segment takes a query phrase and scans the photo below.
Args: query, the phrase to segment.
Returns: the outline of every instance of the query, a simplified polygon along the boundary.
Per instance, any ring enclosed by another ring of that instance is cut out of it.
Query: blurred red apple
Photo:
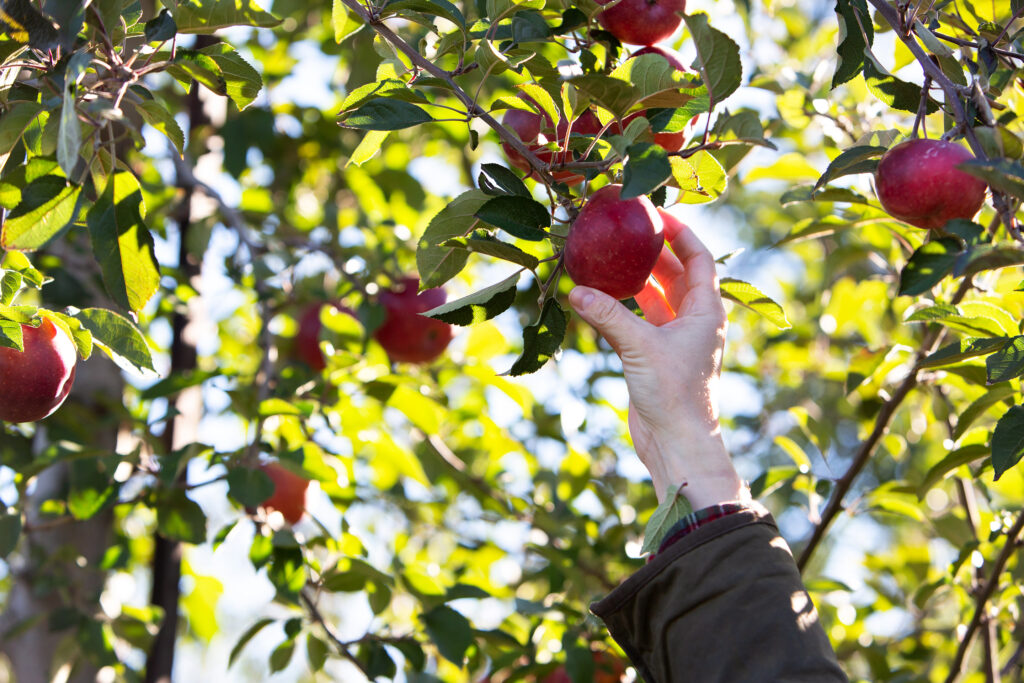
[[[629,298],[639,293],[647,281],[664,243],[663,222],[654,205],[644,196],[624,200],[620,198],[621,185],[610,185],[600,189],[591,196],[579,213],[568,234],[564,255],[565,269],[576,284],[596,288],[617,299]]]
[[[317,373],[326,367],[326,361],[320,346],[320,333],[323,327],[320,316],[323,303],[315,303],[305,308],[299,319],[299,329],[295,337],[294,346],[295,355]],[[334,309],[347,314],[356,317],[356,312],[347,307],[328,302]]]
[[[390,290],[380,293],[379,300],[386,310],[385,322],[374,332],[374,337],[387,352],[393,362],[427,363],[439,358],[453,337],[451,325],[419,314],[445,304],[446,295],[443,289],[435,288],[418,293],[419,280],[413,276],[401,280]]]
[[[286,521],[290,524],[297,524],[303,516],[305,511],[305,496],[310,481],[278,464],[273,462],[259,466],[268,475],[274,484],[274,493],[262,503],[262,507],[280,512]]]
[[[942,228],[948,220],[957,218],[970,219],[978,212],[985,200],[986,182],[955,167],[959,164],[974,158],[970,151],[957,143],[928,139],[913,139],[898,144],[883,155],[876,170],[875,178],[877,195],[885,211],[894,217],[920,228],[929,229]]]
[[[567,142],[573,133],[592,136],[597,135],[602,127],[598,117],[589,109],[575,120],[570,128],[567,119],[561,118],[554,132],[554,138],[548,138],[553,127],[550,117],[534,112],[516,109],[508,109],[503,116],[502,123],[516,134],[538,158],[543,164],[567,163],[575,159]],[[510,163],[529,175],[533,170],[526,158],[504,141],[502,146]],[[585,177],[572,171],[562,169],[551,174],[555,180],[571,185],[581,182]],[[558,144],[559,150],[548,149],[547,143]]]
[[[0,420],[15,423],[41,420],[51,414],[64,402],[72,387],[76,372],[77,350],[75,344],[66,333],[44,316],[39,327],[21,324],[24,352],[9,348],[0,348]]]
[[[685,10],[685,0],[622,0],[613,7],[598,14],[597,19],[605,29],[623,43],[648,46],[658,43],[668,38],[675,32],[682,20],[679,14]],[[610,4],[611,0],[597,0],[600,5]]]

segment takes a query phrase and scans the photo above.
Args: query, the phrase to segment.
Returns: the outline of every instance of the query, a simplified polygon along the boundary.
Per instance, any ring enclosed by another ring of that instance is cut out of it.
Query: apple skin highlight
[[[44,316],[38,328],[23,324],[22,329],[24,352],[9,348],[0,348],[0,420],[12,423],[30,422],[40,420],[50,415],[59,408],[70,392],[75,378],[77,355],[76,346],[66,333]]]

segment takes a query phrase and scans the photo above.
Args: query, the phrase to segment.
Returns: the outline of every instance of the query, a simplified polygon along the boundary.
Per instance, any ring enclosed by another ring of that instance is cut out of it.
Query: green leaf
[[[952,436],[954,440],[961,438],[975,421],[993,406],[1004,401],[1010,401],[1015,393],[1014,388],[1008,384],[1002,384],[993,388],[971,403],[959,416]]]
[[[163,4],[172,12],[180,33],[210,34],[220,29],[236,26],[245,26],[271,28],[281,23],[280,19],[265,11],[251,0],[162,0]]]
[[[165,135],[174,145],[180,157],[184,154],[185,136],[180,126],[171,113],[161,104],[155,100],[146,100],[135,104],[136,109],[143,121]]]
[[[731,94],[740,86],[742,79],[742,67],[738,45],[726,34],[711,27],[708,23],[708,15],[704,13],[683,16],[686,25],[693,37],[697,55],[693,66],[697,68],[708,91],[713,105],[721,102]]]
[[[993,189],[1012,195],[1019,199],[1024,199],[1024,167],[1020,162],[1006,159],[973,159],[957,165],[958,169],[986,181]]]
[[[255,100],[263,86],[262,78],[257,70],[239,55],[235,50],[225,43],[219,43],[202,49],[201,52],[211,57],[220,69],[220,73],[224,80],[227,95],[235,104],[239,110],[243,110]]]
[[[553,296],[545,302],[537,322],[524,328],[524,345],[523,352],[506,374],[513,376],[519,376],[537,371],[559,350],[567,328],[568,316]]]
[[[482,231],[476,231],[471,238],[460,237],[447,240],[441,246],[463,249],[473,253],[479,253],[514,263],[534,271],[540,263],[538,258],[509,243],[503,242]]]
[[[0,509],[0,560],[5,558],[16,548],[22,529],[22,522],[20,514],[7,514]]]
[[[974,250],[972,257],[963,270],[963,276],[973,275],[980,272],[1018,266],[1024,264],[1024,249],[1008,246],[982,245]],[[947,226],[947,232],[952,225],[953,220]]]
[[[94,254],[101,267],[107,292],[116,303],[129,310],[138,312],[158,289],[160,276],[159,267],[155,256],[153,238],[143,220],[145,214],[141,186],[131,172],[120,172],[111,176],[106,189],[87,214],[87,223],[92,241]]]
[[[193,79],[216,94],[223,96],[227,95],[227,83],[220,66],[212,57],[196,50],[179,48],[175,53],[172,66],[168,67],[168,72],[187,87]]]
[[[468,620],[460,613],[445,605],[440,605],[421,616],[427,635],[437,646],[439,651],[445,658],[461,667],[467,650],[473,642],[473,630]]]
[[[162,535],[170,539],[193,544],[200,544],[206,542],[206,517],[199,505],[187,497],[183,490],[172,490],[166,492],[156,501],[157,523],[157,528]]]
[[[731,278],[721,278],[720,283],[720,289],[722,297],[733,301],[753,311],[781,329],[788,329],[792,327],[787,318],[785,312],[780,305],[749,283]]]
[[[271,673],[276,673],[282,671],[287,668],[293,656],[296,642],[292,639],[287,639],[281,643],[273,650],[269,659],[269,668]]]
[[[927,242],[916,250],[911,256],[900,275],[900,282],[898,294],[913,296],[927,292],[951,272],[962,251],[960,242],[952,238],[944,238]]]
[[[526,240],[539,241],[547,237],[543,228],[550,226],[551,217],[546,207],[535,200],[527,197],[503,195],[491,198],[479,208],[474,216],[484,222],[504,230],[514,236]]]
[[[80,310],[74,314],[91,334],[96,344],[121,368],[138,374],[155,373],[151,353],[142,334],[134,324],[126,318],[111,310],[95,308]]]
[[[785,207],[798,202],[843,202],[869,205],[870,201],[862,195],[848,188],[827,186],[819,190],[810,185],[802,185],[791,188],[780,197],[780,204]]]
[[[1024,454],[1024,406],[1017,405],[1010,408],[998,422],[993,433],[991,445],[994,474],[994,480],[998,480],[1003,474],[1018,463]]]
[[[68,502],[68,509],[74,518],[81,520],[89,519],[99,512],[107,503],[113,499],[119,487],[113,482],[102,460],[96,457],[72,460],[70,464]]]
[[[571,78],[569,82],[577,88],[580,94],[599,104],[617,117],[622,117],[636,105],[642,102],[651,107],[675,108],[688,106],[695,100],[698,113],[709,110],[708,91],[702,82],[690,80],[659,55],[647,54],[627,60],[608,75],[590,74]]]
[[[452,247],[443,247],[442,244],[451,238],[467,236],[480,221],[474,214],[491,198],[480,190],[470,190],[453,200],[431,220],[417,246],[417,267],[424,287],[438,287],[459,273],[467,263],[468,255],[466,251]]]
[[[44,52],[57,47],[60,36],[53,22],[40,13],[28,0],[5,0],[2,5],[2,13],[0,13],[0,29],[15,41]]]
[[[306,635],[307,657],[311,671],[316,672],[321,671],[326,663],[329,652],[327,645],[320,639],[310,633]]]
[[[71,178],[79,160],[79,156],[82,145],[82,133],[77,111],[76,104],[78,93],[78,82],[84,74],[92,58],[91,52],[75,52],[66,66],[57,150],[57,157],[59,165],[67,177]]]
[[[276,547],[272,554],[272,560],[268,568],[267,576],[281,595],[295,598],[306,584],[306,572],[302,552],[300,548],[286,548]]]
[[[446,303],[421,314],[452,324],[466,326],[492,319],[509,308],[515,301],[520,273],[517,272],[508,278],[460,299]]]
[[[644,532],[644,540],[641,550],[641,554],[656,552],[672,527],[687,515],[693,512],[693,508],[683,492],[687,484],[684,482],[677,487],[671,486],[667,489],[665,497],[650,518]]]
[[[918,498],[923,498],[925,494],[949,473],[963,465],[968,464],[988,455],[990,450],[987,444],[970,444],[951,452],[939,462],[930,468],[918,490]]]
[[[883,102],[893,108],[912,113],[916,113],[919,107],[922,95],[922,88],[915,84],[900,80],[887,71],[881,64],[876,61],[872,53],[865,50],[864,73],[865,81],[870,92]],[[937,111],[938,106],[932,98],[928,96],[926,108],[928,114]]]
[[[0,319],[0,348],[10,348],[21,352],[24,350],[23,341],[23,331],[20,323],[5,319]]]
[[[678,201],[687,204],[698,204],[713,201],[723,194],[727,188],[728,178],[725,171],[716,158],[705,150],[702,150],[685,159],[677,156],[669,157],[674,182],[681,191]]]
[[[261,504],[273,495],[275,488],[274,483],[266,473],[260,468],[242,467],[235,467],[228,472],[227,479],[230,495],[241,504],[247,507],[255,507]]]
[[[478,183],[480,190],[489,195],[495,196],[510,195],[531,198],[531,194],[526,186],[516,173],[505,167],[494,163],[489,163],[481,165],[481,172],[478,177]]]
[[[986,364],[988,383],[993,384],[1010,380],[1024,375],[1024,336],[1016,336],[986,359]]]
[[[354,17],[350,15],[342,0],[333,0],[332,7],[332,26],[336,43],[340,44],[346,37],[353,33],[361,27],[363,24]]]
[[[278,620],[271,618],[262,618],[247,629],[238,640],[230,652],[227,666],[231,667],[235,662],[247,643],[267,626]]]
[[[2,170],[9,155],[27,128],[39,115],[44,110],[43,106],[34,102],[22,101],[15,101],[0,117],[0,170]],[[0,73],[16,73],[17,69],[9,69]]]
[[[1005,332],[1000,324],[995,320],[987,316],[964,315],[958,307],[947,304],[938,304],[918,310],[905,319],[905,322],[934,322],[943,324],[951,328],[976,336],[1003,337]]]
[[[23,189],[21,201],[10,214],[3,226],[0,246],[6,249],[34,250],[42,247],[74,220],[76,205],[82,188],[68,183],[64,178],[54,175],[46,175],[32,181]]]
[[[928,368],[948,365],[991,353],[1010,340],[1006,337],[966,338],[942,348],[926,357],[918,364],[918,368]]]
[[[389,131],[403,129],[434,120],[425,110],[413,104],[400,100],[384,98],[378,98],[365,103],[344,119],[344,126],[366,130]]]
[[[178,28],[172,16],[168,10],[165,8],[160,11],[158,16],[146,22],[144,28],[144,35],[147,43],[162,42],[172,39],[177,34]]]
[[[848,175],[874,172],[877,166],[877,162],[873,161],[874,158],[882,155],[887,151],[885,147],[877,146],[855,146],[845,150],[831,161],[825,172],[819,179],[814,187],[814,193],[830,182],[840,177]]]
[[[623,171],[623,185],[621,191],[621,200],[629,199],[648,194],[656,189],[672,177],[673,168],[664,149],[658,145],[644,142],[632,144],[627,150],[628,158]]]
[[[859,73],[863,65],[866,48],[870,47],[874,36],[873,23],[865,0],[837,0],[836,8],[839,30],[838,58],[836,70],[831,85],[832,89],[851,80]],[[868,39],[865,43],[865,33]]]
[[[392,0],[385,3],[381,9],[381,18],[391,16],[404,11],[420,12],[432,16],[442,17],[455,24],[462,30],[466,30],[466,21],[464,16],[457,6],[446,0]]]

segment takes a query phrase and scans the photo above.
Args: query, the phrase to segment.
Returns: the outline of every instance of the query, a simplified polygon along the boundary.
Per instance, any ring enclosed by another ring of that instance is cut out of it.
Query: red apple
[[[538,158],[544,164],[572,162],[574,158],[567,139],[574,133],[593,136],[598,134],[603,126],[592,111],[588,110],[574,121],[571,130],[566,119],[562,117],[554,131],[554,138],[549,138],[552,125],[550,117],[534,112],[516,109],[508,109],[503,116],[502,123],[516,134]],[[510,163],[529,175],[533,170],[526,158],[504,141],[502,146]],[[554,179],[571,185],[581,182],[584,177],[568,170],[559,170],[551,174]],[[559,150],[553,150],[546,147],[548,142],[558,144]]]
[[[274,462],[259,466],[268,475],[274,484],[274,493],[262,503],[262,507],[280,512],[286,521],[290,524],[297,524],[303,516],[305,511],[305,495],[310,482],[305,478],[296,474]]]
[[[443,289],[435,288],[418,293],[419,281],[416,277],[407,277],[397,282],[394,289],[382,292],[378,300],[386,309],[386,320],[374,333],[375,338],[387,352],[393,362],[427,363],[439,357],[452,339],[452,328],[448,323],[419,315],[445,303],[446,295]]]
[[[295,355],[312,369],[318,372],[323,370],[327,365],[320,346],[320,333],[323,327],[320,316],[323,303],[314,303],[305,309],[299,319],[299,329],[296,335],[294,343]],[[328,302],[333,307],[337,310],[352,316],[356,317],[355,311],[347,307]]]
[[[679,14],[685,10],[685,0],[622,0],[613,7],[597,14],[598,22],[621,42],[638,45],[650,46],[669,38],[677,29],[682,20]],[[610,4],[611,0],[597,0],[600,5]]]
[[[898,144],[882,156],[875,174],[876,191],[883,208],[892,216],[920,228],[929,229],[942,228],[948,220],[957,218],[970,219],[978,212],[985,200],[986,183],[980,179],[957,169],[956,165],[975,158],[970,151],[957,143],[928,139],[913,139]]]
[[[564,255],[565,269],[576,284],[596,288],[617,299],[629,298],[640,292],[648,279],[664,243],[662,218],[648,198],[644,196],[624,200],[620,198],[621,185],[610,185],[600,189],[592,195],[579,213],[568,234]]]
[[[545,677],[540,683],[573,683],[565,667],[563,666],[559,666]]]
[[[687,135],[685,131],[661,132],[654,134],[654,142],[669,152],[679,151],[685,144]],[[646,54],[654,54],[659,55],[666,59],[673,68],[679,72],[686,73],[687,69],[677,54],[669,50],[656,46],[648,46],[634,52],[631,59]],[[646,110],[627,115],[622,122],[623,129],[634,119],[640,116],[646,116]],[[691,126],[699,118],[695,116],[691,121]]]
[[[38,327],[22,324],[22,331],[24,352],[9,348],[0,348],[0,420],[15,423],[41,420],[51,414],[64,402],[72,387],[76,372],[77,350],[75,344],[66,333],[45,317]]]

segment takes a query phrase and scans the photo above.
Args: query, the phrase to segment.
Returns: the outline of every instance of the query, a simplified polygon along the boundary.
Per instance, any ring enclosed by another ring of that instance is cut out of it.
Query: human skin
[[[722,439],[718,413],[718,395],[727,321],[712,255],[688,227],[670,213],[661,209],[666,241],[653,271],[653,278],[635,298],[644,314],[643,320],[613,298],[597,290],[577,285],[568,298],[579,315],[598,330],[620,357],[630,399],[628,424],[637,454],[649,472],[659,501],[686,482],[684,493],[695,509],[748,498],[748,493],[732,463]]]

